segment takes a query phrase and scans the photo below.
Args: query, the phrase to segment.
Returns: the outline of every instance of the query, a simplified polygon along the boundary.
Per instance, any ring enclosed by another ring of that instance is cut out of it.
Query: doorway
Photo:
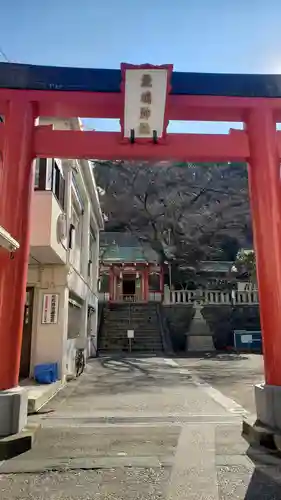
[[[136,291],[136,285],[135,276],[133,275],[126,275],[124,276],[123,277],[123,296],[124,300],[129,299],[133,299],[135,295]]]
[[[26,290],[26,299],[24,313],[23,330],[22,343],[20,365],[20,379],[28,378],[30,374],[30,361],[31,353],[32,331],[33,304],[34,294],[34,288],[29,286]]]

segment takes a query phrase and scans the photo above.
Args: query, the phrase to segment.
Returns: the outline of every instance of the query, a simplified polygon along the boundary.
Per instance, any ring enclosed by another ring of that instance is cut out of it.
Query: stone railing
[[[258,298],[258,291],[231,291],[209,290],[180,290],[170,291],[166,285],[165,287],[163,304],[181,304],[192,305],[196,300],[203,304],[216,305],[256,305],[259,303]],[[162,294],[151,292],[149,295],[149,302],[162,302]],[[114,302],[138,302],[135,296],[121,296]],[[99,302],[109,302],[109,293],[99,293]]]
[[[196,300],[204,304],[215,305],[253,305],[258,304],[258,291],[241,291],[199,290],[192,291],[190,290],[183,290],[169,291],[165,290],[165,304],[188,304],[192,305]]]
[[[135,295],[121,295],[113,301],[118,303],[123,302],[143,302],[145,301],[140,299]],[[147,301],[148,302],[155,302],[159,303],[162,302],[163,296],[161,292],[149,292],[149,297]],[[108,293],[99,293],[99,302],[109,302],[110,298],[110,294]]]

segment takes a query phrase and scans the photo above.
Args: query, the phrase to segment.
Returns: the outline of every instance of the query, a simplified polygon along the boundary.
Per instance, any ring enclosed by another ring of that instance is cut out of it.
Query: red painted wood
[[[226,135],[169,134],[165,144],[138,144],[132,145],[122,142],[120,133],[110,133],[67,131],[53,131],[49,128],[39,127],[33,132],[33,108],[38,116],[70,117],[75,116],[120,119],[123,114],[122,93],[63,92],[57,91],[31,91],[0,89],[0,114],[5,114],[5,125],[0,125],[0,148],[4,159],[1,178],[0,223],[21,243],[13,261],[1,250],[0,255],[0,391],[17,385],[19,368],[23,314],[29,251],[29,239],[30,221],[29,213],[33,179],[31,165],[32,158],[36,155],[44,157],[150,160],[205,161],[239,161],[250,160],[249,174],[258,269],[261,316],[265,357],[265,372],[267,384],[281,385],[281,344],[279,336],[281,320],[281,223],[279,159],[281,155],[281,134],[276,132],[276,121],[281,121],[281,99],[170,95],[167,100],[167,119],[172,120],[247,121],[249,133],[236,131]]]
[[[34,118],[32,104],[14,101],[10,103],[9,109],[6,116],[4,145],[2,153],[3,157],[3,165],[0,188],[1,192],[0,203],[0,223],[20,244],[20,249],[16,251],[12,260],[8,253],[2,250],[0,256],[0,390],[8,389],[18,385],[25,300],[29,252],[30,228],[30,207],[34,181],[32,162],[33,157],[32,144]]]
[[[281,234],[280,171],[278,147],[275,121],[270,110],[253,110],[247,120],[250,149],[249,184],[255,244],[260,305],[260,313],[262,329],[265,372],[266,383],[281,386],[281,345],[280,338],[281,316]]]
[[[169,134],[164,144],[143,143],[131,144],[122,141],[121,134],[116,132],[89,132],[52,130],[48,127],[38,127],[35,134],[35,151],[37,156],[42,157],[106,159],[125,159],[129,160],[148,159],[152,161],[161,160],[200,161],[244,161],[249,155],[247,134],[242,131],[234,131],[227,135],[203,134]]]
[[[122,93],[102,93],[62,91],[48,91],[26,90],[0,89],[0,114],[5,114],[9,100],[16,98],[24,102],[31,101],[37,104],[38,115],[43,116],[63,117],[68,118],[76,116],[84,117],[121,119],[123,112],[123,100]],[[270,109],[274,110],[276,121],[281,122],[281,99],[275,98],[252,98],[246,97],[175,95],[169,95],[167,101],[167,119],[172,120],[224,121],[244,121],[248,110],[254,109]]]

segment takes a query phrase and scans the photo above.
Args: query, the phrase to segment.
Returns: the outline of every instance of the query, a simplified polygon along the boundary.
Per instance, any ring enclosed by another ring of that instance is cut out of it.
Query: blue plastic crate
[[[44,384],[50,384],[57,381],[58,379],[58,364],[56,363],[47,363],[49,364],[44,364],[36,365],[34,369],[34,378],[37,383]]]

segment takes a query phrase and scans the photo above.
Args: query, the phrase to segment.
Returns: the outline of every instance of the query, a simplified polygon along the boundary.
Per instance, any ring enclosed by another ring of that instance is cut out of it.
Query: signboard
[[[241,335],[241,343],[251,343],[252,341],[252,335],[250,334],[243,334],[245,335]]]
[[[134,330],[127,330],[127,335],[128,339],[134,339]]]
[[[155,66],[147,65],[137,66],[122,64],[121,69],[123,79],[122,84],[122,90],[124,94],[124,119],[121,124],[124,138],[132,139],[132,130],[134,135],[134,139],[151,139],[155,137],[159,139],[164,137],[168,123],[165,116],[167,96],[170,89],[170,79],[172,71],[172,65]]]
[[[42,321],[41,319],[42,324],[56,324],[58,321],[59,296],[59,294],[45,294],[44,293],[43,298],[42,319]]]
[[[250,350],[254,352],[262,352],[262,340],[261,331],[259,330],[255,331],[239,330],[234,330],[234,345],[235,349],[243,351],[246,349],[246,350]]]

